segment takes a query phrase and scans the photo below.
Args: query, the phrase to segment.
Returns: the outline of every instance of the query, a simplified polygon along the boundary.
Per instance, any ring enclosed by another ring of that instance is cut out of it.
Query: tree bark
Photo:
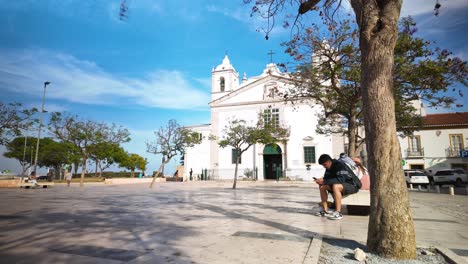
[[[152,188],[154,184],[156,179],[159,175],[160,173],[162,174],[164,170],[164,166],[166,162],[164,157],[163,156],[161,164],[159,168],[156,176],[154,176],[152,181],[149,187],[150,188]]]
[[[392,73],[395,43],[397,39],[397,26],[402,0],[372,1],[352,0],[351,4],[355,12],[360,32],[360,48],[362,53],[361,70],[361,76],[367,151],[369,158],[369,169],[371,177],[371,207],[367,243],[369,250],[387,258],[404,259],[414,259],[416,255],[416,245],[413,221],[409,205],[409,199],[401,164],[401,153],[396,131],[395,110],[392,81]]]
[[[237,178],[238,170],[239,159],[241,154],[238,154],[238,157],[236,158],[235,171],[233,186],[233,187],[231,188],[236,189]]]
[[[101,162],[96,159],[95,162],[95,177],[98,177],[99,176],[98,169],[98,163]]]
[[[348,150],[348,156],[352,158],[357,156],[356,149],[357,151],[356,142],[357,125],[356,122],[356,116],[354,113],[354,111],[349,112],[351,113],[348,124]]]
[[[87,159],[83,157],[82,165],[82,169],[80,181],[80,187],[83,187],[84,185],[84,180],[86,169],[86,163]]]

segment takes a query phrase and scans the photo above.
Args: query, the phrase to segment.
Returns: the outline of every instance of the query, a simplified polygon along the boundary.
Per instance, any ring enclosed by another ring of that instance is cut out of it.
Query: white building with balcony
[[[250,125],[254,125],[260,116],[267,118],[282,127],[289,129],[290,135],[286,143],[280,143],[268,145],[256,144],[242,154],[237,175],[243,175],[255,172],[258,180],[276,179],[278,177],[287,177],[295,179],[312,180],[312,177],[323,176],[324,168],[318,164],[318,157],[324,153],[337,157],[344,149],[343,137],[319,135],[315,131],[318,121],[317,115],[321,111],[321,107],[310,102],[291,102],[285,103],[279,95],[293,85],[289,76],[278,69],[276,65],[271,63],[266,66],[261,75],[249,78],[245,74],[241,80],[238,73],[231,64],[227,54],[221,64],[212,69],[211,111],[211,124],[191,126],[186,127],[197,132],[202,136],[202,143],[186,150],[184,158],[184,174],[186,178],[191,168],[194,172],[194,176],[206,169],[211,179],[233,179],[236,153],[231,147],[220,148],[216,141],[207,139],[211,135],[222,138],[224,130],[230,120],[239,119],[244,120]]]
[[[456,112],[454,113],[432,114],[424,115],[424,125],[420,131],[415,131],[412,136],[402,137],[399,139],[402,152],[402,156],[405,164],[403,169],[422,169],[434,173],[439,170],[446,169],[461,168],[468,172],[468,149],[466,143],[468,140],[468,112]]]

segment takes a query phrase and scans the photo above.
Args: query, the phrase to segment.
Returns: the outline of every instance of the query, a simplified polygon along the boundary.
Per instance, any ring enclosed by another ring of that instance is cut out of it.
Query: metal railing
[[[424,148],[414,149],[416,148],[408,148],[406,151],[406,157],[409,158],[420,157],[424,157]]]
[[[457,147],[451,147],[446,149],[446,157],[456,158],[461,157],[461,151],[464,149]]]

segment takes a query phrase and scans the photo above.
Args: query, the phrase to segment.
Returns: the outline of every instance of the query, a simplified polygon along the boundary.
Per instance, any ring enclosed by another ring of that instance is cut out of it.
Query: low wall
[[[151,183],[153,179],[154,178],[112,178],[108,179],[105,179],[104,184],[127,184],[146,183]],[[164,182],[167,180],[164,178],[156,178],[155,182]]]
[[[355,205],[366,206],[370,206],[370,191],[368,190],[359,190],[357,193],[346,196],[342,198],[342,204],[345,205]]]
[[[21,183],[21,178],[16,178],[14,179],[4,179],[0,180],[0,188],[12,188],[19,187],[20,181]]]

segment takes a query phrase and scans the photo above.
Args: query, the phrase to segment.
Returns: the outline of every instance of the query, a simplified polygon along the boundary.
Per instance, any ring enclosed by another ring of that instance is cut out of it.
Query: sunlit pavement
[[[315,263],[321,248],[314,249],[320,236],[351,239],[365,244],[367,234],[368,216],[346,216],[338,222],[314,216],[319,198],[318,191],[314,183],[274,182],[239,182],[236,190],[231,189],[232,183],[209,182],[173,183],[159,183],[151,190],[147,184],[113,185],[91,184],[84,187],[59,185],[46,189],[0,189],[0,259],[2,263]],[[466,259],[468,248],[468,196],[454,196],[412,191],[411,195],[418,245],[443,247]]]

